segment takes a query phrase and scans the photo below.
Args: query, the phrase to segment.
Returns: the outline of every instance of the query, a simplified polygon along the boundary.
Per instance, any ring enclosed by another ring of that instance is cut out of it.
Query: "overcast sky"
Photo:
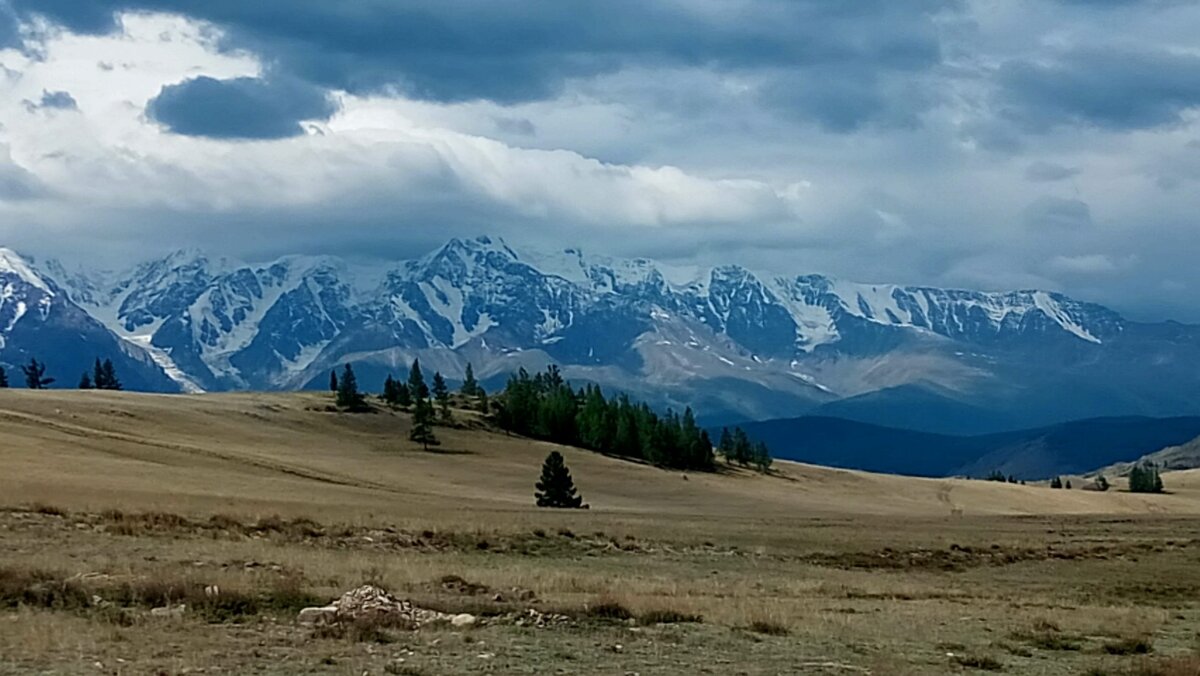
[[[187,246],[255,260],[294,252],[410,258],[455,235],[495,234],[520,244],[653,257],[676,263],[730,262],[794,273],[820,272],[857,280],[999,289],[1041,287],[1108,304],[1137,318],[1200,321],[1200,5],[1188,0],[523,0],[0,0],[0,243],[37,254],[121,261]]]

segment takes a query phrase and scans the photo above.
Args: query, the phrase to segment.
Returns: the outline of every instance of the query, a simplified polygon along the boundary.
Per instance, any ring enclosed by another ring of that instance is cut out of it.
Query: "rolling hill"
[[[425,452],[407,440],[408,415],[388,412],[358,415],[329,412],[327,394],[278,394],[161,395],[100,392],[2,390],[0,402],[0,504],[23,504],[48,499],[64,508],[97,510],[115,506],[177,512],[285,514],[356,521],[373,516],[400,524],[416,514],[461,525],[540,514],[531,498],[541,462],[551,449],[563,452],[594,517],[679,524],[677,518],[753,519],[807,515],[869,514],[937,517],[960,511],[969,514],[1047,514],[1140,513],[1151,509],[1200,514],[1200,475],[1174,480],[1175,495],[1149,497],[1118,493],[1066,492],[980,481],[919,479],[780,462],[773,477],[740,470],[688,475],[499,433],[474,415],[459,411],[459,427],[438,429],[444,444],[435,452]]]
[[[1144,455],[1200,436],[1200,417],[1165,418],[1122,417],[1081,420],[1033,429],[974,436],[956,436],[893,428],[830,417],[808,416],[799,418],[747,423],[742,426],[752,438],[766,442],[777,457],[829,466],[927,477],[948,476],[982,477],[996,471],[1022,479],[1037,480],[1061,474],[1078,474],[1112,463],[1137,459]]]

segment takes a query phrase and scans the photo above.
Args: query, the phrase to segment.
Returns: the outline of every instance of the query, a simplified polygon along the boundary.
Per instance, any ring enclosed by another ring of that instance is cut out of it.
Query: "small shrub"
[[[703,618],[700,614],[686,613],[671,609],[657,609],[642,613],[638,618],[640,623],[645,625],[664,624],[697,623],[703,623]]]
[[[953,659],[958,665],[968,668],[989,671],[1003,671],[1003,664],[997,660],[989,656],[981,655],[956,655]]]
[[[747,629],[754,633],[772,636],[785,636],[790,633],[787,627],[777,622],[763,619],[758,619],[753,621],[748,625]]]
[[[633,613],[624,605],[614,600],[603,600],[586,608],[586,615],[595,619],[625,621],[634,617]]]
[[[92,604],[90,594],[78,582],[64,579],[62,575],[48,571],[33,569],[5,567],[0,569],[0,608],[15,608],[21,606],[58,610],[75,610],[87,608]]]
[[[66,515],[65,511],[55,506],[39,502],[35,502],[30,507],[30,511],[38,514],[61,517]]]
[[[1111,655],[1142,655],[1150,653],[1153,649],[1151,641],[1146,637],[1129,637],[1105,643],[1103,647],[1104,652]]]

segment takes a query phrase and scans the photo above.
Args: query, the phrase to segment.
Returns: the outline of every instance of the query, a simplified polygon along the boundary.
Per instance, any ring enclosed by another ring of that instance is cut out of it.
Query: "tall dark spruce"
[[[545,460],[542,468],[541,477],[535,486],[537,490],[535,494],[537,506],[555,508],[581,508],[583,504],[582,497],[578,495],[569,470],[566,466],[563,456],[557,451],[552,451]]]

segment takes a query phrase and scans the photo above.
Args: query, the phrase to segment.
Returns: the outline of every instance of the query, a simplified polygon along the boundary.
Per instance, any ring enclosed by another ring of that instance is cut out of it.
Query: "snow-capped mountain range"
[[[184,250],[117,274],[70,269],[52,260],[42,264],[0,248],[0,362],[12,365],[32,355],[48,362],[62,384],[73,384],[96,356],[119,355],[132,385],[160,390],[294,389],[325,384],[329,368],[352,362],[365,385],[401,369],[415,356],[454,380],[471,361],[477,372],[497,385],[512,369],[558,363],[571,378],[626,391],[662,405],[692,405],[709,419],[795,415],[829,403],[869,409],[878,400],[917,388],[922,396],[1035,418],[1029,411],[1045,410],[1047,419],[1094,414],[1190,412],[1200,388],[1200,330],[1177,324],[1137,324],[1104,307],[1044,291],[984,292],[852,283],[817,275],[771,275],[733,266],[686,270],[643,259],[626,260],[586,255],[578,250],[519,253],[497,238],[456,239],[423,257],[371,270],[328,257],[288,256],[266,264],[247,264]]]

